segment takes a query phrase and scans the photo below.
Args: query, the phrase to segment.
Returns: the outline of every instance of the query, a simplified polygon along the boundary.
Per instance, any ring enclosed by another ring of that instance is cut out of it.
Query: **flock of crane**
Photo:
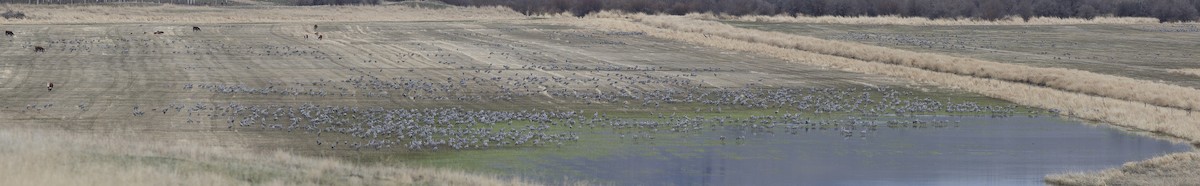
[[[644,102],[634,107],[641,113],[623,117],[610,116],[607,112],[593,108],[574,110],[556,110],[532,108],[485,109],[467,109],[453,105],[433,108],[373,107],[303,104],[296,105],[201,102],[192,104],[174,103],[151,110],[163,115],[187,114],[187,123],[223,123],[226,130],[296,133],[313,139],[305,140],[332,150],[382,150],[396,148],[407,150],[453,150],[498,148],[518,146],[559,146],[583,140],[588,136],[626,140],[637,143],[655,140],[656,136],[683,135],[701,135],[707,132],[734,130],[745,134],[730,140],[741,143],[747,141],[745,136],[770,133],[800,134],[810,132],[837,132],[846,137],[856,136],[864,137],[881,128],[941,128],[958,126],[958,121],[921,119],[920,115],[987,115],[993,117],[1043,114],[1036,112],[1019,113],[1017,106],[992,106],[915,96],[909,92],[886,88],[809,88],[803,89],[742,88],[733,90],[711,90],[701,93],[686,93],[644,92],[611,98],[621,102]],[[659,108],[660,104],[673,106],[698,105],[695,112]],[[140,107],[133,107],[133,117],[144,117],[146,113]],[[712,140],[727,141],[723,135]],[[493,98],[480,98],[489,101],[498,101]],[[652,99],[635,99],[646,96]]]
[[[1037,112],[1023,113],[1014,105],[997,106],[917,95],[916,91],[878,86],[829,86],[795,87],[779,86],[763,78],[748,79],[739,86],[712,86],[705,78],[749,73],[751,69],[705,66],[627,65],[594,60],[577,60],[531,50],[522,42],[505,44],[474,42],[475,57],[438,42],[404,42],[405,52],[385,53],[343,53],[321,45],[229,44],[213,38],[188,38],[117,37],[113,38],[78,38],[23,42],[22,46],[46,52],[42,46],[52,46],[53,52],[89,55],[114,52],[127,55],[200,56],[224,55],[293,61],[330,61],[341,66],[321,69],[341,78],[317,77],[278,79],[252,83],[197,80],[169,85],[175,91],[212,96],[210,100],[189,102],[175,101],[158,106],[150,104],[132,106],[127,117],[186,119],[180,122],[228,130],[297,134],[295,140],[334,150],[399,149],[408,151],[481,149],[523,146],[562,146],[593,138],[609,138],[634,142],[652,141],[670,135],[699,135],[707,132],[735,130],[744,133],[735,137],[713,136],[713,140],[743,142],[759,133],[837,132],[847,137],[865,137],[882,128],[939,128],[956,126],[957,122],[946,120],[921,120],[919,115],[982,115],[996,117],[1041,114]],[[549,38],[624,37],[646,37],[640,32],[606,32],[580,33],[547,32]],[[238,61],[226,61],[219,65],[186,65],[178,67],[191,73],[232,69]],[[391,106],[353,105],[320,102],[331,98],[369,101],[392,102]],[[54,103],[28,104],[23,112],[38,112],[51,107]],[[620,40],[592,39],[598,41],[579,45],[628,45]],[[471,39],[501,36],[476,33],[447,34]],[[307,40],[310,33],[324,39],[315,26],[295,39]],[[90,103],[80,102],[78,111],[87,111]],[[247,71],[270,71],[246,64]],[[238,102],[234,98],[259,100],[252,103]],[[204,32],[218,29],[191,28],[195,32]],[[269,100],[290,100],[268,105]],[[378,68],[385,65],[394,65],[400,68]]]

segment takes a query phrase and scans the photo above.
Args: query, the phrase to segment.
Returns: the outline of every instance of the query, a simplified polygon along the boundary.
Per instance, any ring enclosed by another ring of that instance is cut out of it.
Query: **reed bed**
[[[516,179],[505,179],[450,170],[427,168],[355,165],[336,160],[297,156],[285,152],[263,153],[236,147],[216,147],[184,142],[158,143],[145,142],[119,137],[64,132],[9,128],[0,132],[0,167],[0,185],[263,185],[535,185]]]
[[[106,6],[36,5],[6,5],[6,9],[21,11],[28,16],[24,19],[0,19],[0,24],[81,24],[104,23],[167,23],[190,24],[217,23],[298,22],[359,22],[382,21],[466,21],[514,19],[524,19],[528,18],[507,8],[497,7],[461,7],[427,8],[408,6],[266,6],[232,7],[182,6],[167,4],[155,5],[110,5]]]
[[[684,16],[693,19],[716,20],[773,23],[800,23],[833,24],[876,25],[944,26],[951,25],[1071,25],[1094,24],[1155,24],[1159,23],[1158,19],[1150,17],[1097,17],[1092,19],[1045,17],[1032,17],[1027,21],[1019,17],[1012,16],[996,20],[989,20],[965,18],[954,18],[932,19],[921,17],[904,17],[892,15],[886,16],[872,16],[856,17],[834,16],[798,16],[776,15],[772,16],[758,15],[735,16],[704,13],[692,13]]]
[[[829,40],[781,33],[739,28],[717,22],[698,20],[677,16],[655,16],[640,14],[622,14],[607,12],[595,14],[599,18],[625,18],[636,23],[659,28],[716,36],[754,43],[761,43],[773,46],[866,61],[884,63],[981,78],[1009,81],[1104,97],[1141,102],[1158,106],[1200,111],[1200,90],[1157,82],[1072,69],[1035,67],[936,54],[915,52],[862,44]]]

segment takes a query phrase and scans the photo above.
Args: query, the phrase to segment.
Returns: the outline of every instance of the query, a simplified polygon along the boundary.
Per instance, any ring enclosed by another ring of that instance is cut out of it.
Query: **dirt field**
[[[306,155],[327,156],[350,150],[347,143],[335,150],[313,129],[292,133],[292,128],[246,124],[270,119],[249,117],[235,127],[248,104],[253,116],[269,116],[267,109],[289,109],[310,105],[340,111],[376,108],[441,110],[448,107],[519,112],[534,110],[591,113],[606,112],[647,117],[652,113],[662,114],[715,108],[691,102],[697,97],[717,97],[704,91],[728,93],[750,108],[764,104],[743,101],[752,90],[839,88],[868,90],[883,87],[902,89],[910,97],[932,97],[940,101],[969,101],[1012,108],[1009,102],[948,88],[956,85],[931,85],[878,74],[864,74],[781,59],[774,56],[655,37],[644,32],[585,28],[562,23],[574,18],[523,17],[495,8],[452,8],[441,11],[403,6],[368,7],[233,7],[229,8],[156,6],[128,7],[23,7],[32,17],[25,20],[5,20],[0,29],[14,31],[12,36],[0,37],[0,127],[44,129],[80,133],[128,136],[136,140],[181,141],[208,146],[248,147],[253,150],[271,152],[278,150]],[[1086,37],[1065,37],[1062,30],[1077,29],[1110,34],[1132,32],[1138,27],[1041,26],[1030,29],[1005,27],[988,34],[956,29],[907,37],[897,33],[921,33],[922,28],[839,25],[773,25],[733,23],[737,26],[808,34],[831,39],[857,41],[909,50],[939,52],[1029,65],[1062,67],[1085,66],[1084,70],[1169,82],[1196,87],[1199,83],[1167,70],[1190,67],[1191,54],[1185,51],[1196,46],[1188,32],[1165,36],[1145,33],[1112,40],[1086,42],[1119,44],[1077,49]],[[1154,48],[1161,63],[1142,62],[1152,54],[1109,55],[1124,48]],[[356,114],[327,117],[340,121],[364,122]],[[1027,38],[1026,34],[1063,40],[1067,44]],[[769,111],[748,109],[734,114],[751,115]],[[1073,54],[1041,53],[1049,48]],[[870,34],[849,33],[844,30],[868,30]],[[915,38],[916,45],[895,38]],[[1032,63],[1044,59],[1054,59],[1057,63]],[[396,16],[377,16],[382,12],[396,12]],[[983,39],[957,39],[988,35]],[[325,136],[325,140],[349,139]]]
[[[134,106],[149,111],[171,103],[224,102],[271,104],[294,104],[307,103],[368,106],[461,104],[476,100],[459,101],[408,99],[401,93],[388,93],[315,86],[311,82],[338,81],[367,76],[389,79],[400,78],[433,82],[473,78],[552,77],[575,79],[608,78],[603,74],[624,74],[651,77],[660,76],[702,82],[705,87],[739,87],[749,83],[787,87],[861,85],[898,85],[878,77],[782,63],[775,59],[698,47],[636,35],[621,35],[571,28],[497,22],[451,22],[373,23],[320,23],[318,30],[326,38],[317,40],[310,24],[226,24],[198,25],[203,31],[193,32],[190,25],[111,24],[72,25],[12,25],[3,27],[20,33],[2,44],[4,60],[0,85],[4,116],[8,124],[43,127],[48,126],[74,131],[131,132],[142,131],[162,131],[173,138],[196,135],[201,139],[227,139],[208,136],[232,132],[216,129],[220,123],[186,124],[186,114],[153,114],[131,121]],[[221,85],[258,88],[285,87],[306,91],[310,89],[327,91],[328,96],[278,96],[212,92],[216,89],[184,88],[188,85]],[[480,95],[500,89],[496,83],[458,89],[461,95]],[[533,100],[519,104],[555,104],[554,96],[534,96]],[[693,73],[691,69],[722,69],[693,77],[675,77]],[[574,70],[577,66],[591,69],[617,67],[613,70]],[[651,90],[668,85],[648,85],[636,87]],[[626,68],[665,68],[653,71],[631,70]],[[562,88],[588,88],[593,87],[556,84]],[[33,52],[35,45],[47,48],[45,53]],[[47,91],[46,86],[50,81],[56,85],[53,91]],[[44,108],[26,109],[33,104]]]
[[[103,23],[71,24],[48,18],[3,25],[0,29],[14,31],[14,36],[0,38],[0,122],[4,128],[24,128],[84,134],[115,135],[136,141],[185,142],[202,146],[243,147],[269,154],[278,150],[302,155],[339,158],[366,164],[404,165],[386,152],[363,156],[354,154],[347,143],[334,150],[319,141],[355,140],[347,137],[323,137],[308,131],[263,130],[256,126],[234,126],[226,112],[202,111],[197,107],[225,108],[229,105],[292,106],[309,104],[361,108],[450,108],[505,110],[563,110],[612,111],[644,109],[648,101],[633,101],[631,97],[650,97],[662,91],[731,90],[750,87],[775,88],[896,87],[945,98],[1000,103],[980,95],[944,90],[903,80],[788,63],[780,59],[693,45],[646,36],[642,33],[595,30],[545,23],[535,19],[379,21],[357,22],[344,21],[264,20],[258,21],[234,20],[229,23],[189,23],[187,19],[165,25],[99,20],[68,20],[72,22],[98,21]],[[240,13],[248,10],[200,8],[195,14]],[[142,7],[150,12],[188,12],[191,8]],[[103,14],[110,9],[85,7],[92,14]],[[666,111],[679,112],[692,110],[673,106]],[[180,16],[140,15],[147,19]]]
[[[1200,64],[1194,63],[1200,58],[1200,54],[1195,54],[1194,49],[1200,47],[1200,42],[1190,38],[1200,37],[1200,25],[1190,24],[1081,24],[1059,25],[978,25],[932,26],[820,24],[726,22],[735,26],[817,37],[826,39],[848,41],[920,52],[927,52],[982,59],[998,62],[1011,63],[1041,67],[1060,67],[1149,80],[1163,81],[1173,84],[1191,87],[1200,87],[1200,78],[1186,73],[1172,73],[1172,70],[1200,68]]]
[[[74,24],[56,22],[56,18],[0,27],[15,32],[13,37],[0,38],[0,106],[0,123],[5,127],[49,129],[80,133],[115,134],[138,140],[163,141],[185,141],[206,146],[246,147],[268,153],[278,150],[304,155],[342,157],[366,164],[379,163],[356,154],[345,143],[334,150],[313,140],[353,139],[329,137],[305,131],[264,130],[257,126],[236,126],[221,112],[192,111],[198,105],[222,109],[228,105],[293,106],[308,104],[364,108],[448,108],[507,110],[585,110],[589,113],[646,109],[645,100],[661,91],[721,90],[754,87],[771,88],[890,87],[919,91],[922,96],[1000,104],[1008,104],[982,95],[940,89],[904,80],[785,62],[781,59],[649,37],[642,33],[587,29],[546,23],[534,18],[487,20],[412,20],[355,22],[265,19],[261,22],[236,20],[226,23],[189,23],[186,19],[173,24],[115,23]],[[244,9],[203,9],[196,14],[243,13]],[[609,101],[621,95],[643,96],[642,100]],[[693,110],[686,105],[668,107],[665,111],[684,112]],[[189,8],[149,9],[164,12],[189,12]],[[364,157],[369,159],[393,159],[384,153]],[[110,10],[101,8],[91,13],[100,14]],[[55,85],[51,92],[45,86],[51,82]],[[45,48],[44,52],[33,51],[38,46]],[[324,12],[307,12],[319,16]]]

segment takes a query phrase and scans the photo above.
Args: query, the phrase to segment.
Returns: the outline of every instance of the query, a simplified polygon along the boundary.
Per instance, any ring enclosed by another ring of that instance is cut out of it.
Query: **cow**
[[[192,30],[195,31],[201,31],[201,28],[196,26],[193,26]]]
[[[166,32],[161,31],[158,31],[154,32],[154,34],[159,35],[159,34],[163,34]]]
[[[35,46],[34,51],[37,52],[45,52],[45,48],[44,48],[40,46]]]
[[[318,27],[318,25],[314,24],[313,26],[313,30],[316,31]]]
[[[318,39],[321,40],[323,40],[323,35],[318,35]]]
[[[11,37],[15,35],[14,32],[10,31],[7,31],[6,29],[5,34],[5,35]]]
[[[48,90],[48,91],[52,91],[52,90],[54,86],[55,85],[51,82],[49,82],[47,86]]]

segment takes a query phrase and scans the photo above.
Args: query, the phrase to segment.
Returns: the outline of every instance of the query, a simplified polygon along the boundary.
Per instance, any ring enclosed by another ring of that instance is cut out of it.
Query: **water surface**
[[[1044,175],[1072,171],[1094,171],[1118,166],[1126,162],[1146,159],[1167,153],[1191,150],[1190,146],[1142,136],[1108,127],[1083,124],[1075,121],[1051,117],[1018,117],[1000,118],[978,117],[930,117],[929,119],[956,120],[960,122],[951,127],[939,128],[881,128],[863,135],[844,137],[840,131],[812,131],[793,134],[784,132],[766,133],[736,129],[709,131],[699,134],[663,139],[637,141],[627,138],[611,138],[612,148],[566,147],[551,150],[563,153],[539,153],[523,154],[513,161],[491,163],[493,169],[522,172],[522,176],[539,178],[549,182],[557,182],[565,178],[621,185],[1030,185],[1041,184]],[[514,168],[513,164],[526,164],[531,167]],[[733,136],[745,136],[746,140],[735,140]],[[720,140],[718,136],[727,136],[727,140]]]

